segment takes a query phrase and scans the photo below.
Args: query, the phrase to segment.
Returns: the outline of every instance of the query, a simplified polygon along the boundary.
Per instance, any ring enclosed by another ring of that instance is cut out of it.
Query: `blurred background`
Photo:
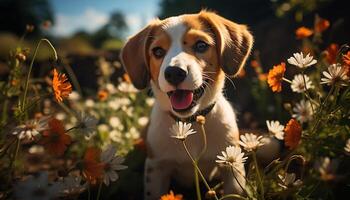
[[[346,0],[244,0],[240,1],[222,0],[113,0],[0,0],[0,79],[6,79],[9,71],[6,65],[9,49],[13,48],[20,43],[32,50],[38,40],[43,37],[49,38],[57,49],[60,59],[58,63],[51,63],[49,56],[50,51],[44,48],[39,51],[34,72],[35,77],[47,73],[51,65],[58,65],[69,64],[75,73],[80,84],[81,90],[85,95],[94,94],[98,88],[96,70],[101,62],[107,62],[115,66],[112,76],[115,80],[123,75],[123,70],[118,61],[118,53],[126,38],[135,33],[143,27],[153,18],[158,17],[162,19],[174,15],[197,12],[204,8],[215,11],[219,14],[238,23],[247,24],[255,38],[254,50],[243,74],[239,77],[227,82],[227,89],[225,93],[235,106],[239,115],[239,122],[241,128],[259,128],[259,119],[283,117],[282,104],[278,95],[273,97],[269,90],[260,91],[259,87],[254,87],[258,81],[250,60],[258,61],[263,71],[260,73],[266,73],[272,66],[284,61],[294,53],[301,50],[303,40],[296,40],[295,31],[299,26],[313,27],[316,14],[330,21],[331,26],[324,36],[324,49],[331,43],[342,44],[348,42],[350,33],[349,17]],[[34,31],[26,35],[24,40],[21,39],[26,29],[26,25],[34,25]],[[288,96],[288,89],[279,95]],[[256,101],[259,101],[259,108]]]

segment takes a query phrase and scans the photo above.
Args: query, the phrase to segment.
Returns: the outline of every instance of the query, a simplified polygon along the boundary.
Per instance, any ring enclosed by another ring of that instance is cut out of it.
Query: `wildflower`
[[[293,81],[292,79],[291,88],[293,92],[301,93],[304,92],[308,89],[313,89],[314,87],[310,79],[307,75],[297,74],[299,75],[295,75]]]
[[[320,33],[324,31],[329,28],[330,24],[330,22],[329,21],[318,16],[316,16],[315,25],[315,27],[314,28],[316,33]]]
[[[185,122],[179,121],[170,128],[170,132],[172,133],[171,137],[181,140],[185,140],[189,135],[196,133],[197,132],[192,129],[191,128],[191,123],[187,123]]]
[[[284,126],[279,123],[281,122],[277,121],[268,121],[267,119],[266,124],[268,128],[269,132],[270,133],[275,137],[280,140],[283,140],[284,138]]]
[[[109,94],[107,90],[100,90],[98,93],[98,97],[100,101],[104,101],[108,98]]]
[[[73,92],[69,95],[68,99],[72,101],[77,101],[81,98],[79,93],[75,91],[71,91]]]
[[[224,164],[227,165],[232,166],[237,169],[243,168],[242,167],[243,165],[247,158],[248,157],[244,157],[244,154],[239,146],[228,146],[225,151],[222,151],[222,157],[221,155],[217,155],[218,160],[217,158],[216,162],[220,164]]]
[[[314,32],[310,29],[305,27],[301,27],[297,29],[295,33],[297,38],[297,39],[301,39],[306,38],[312,35],[313,33]]]
[[[301,138],[302,129],[300,125],[295,119],[291,119],[287,124],[285,128],[285,145],[291,149],[295,149],[299,143]]]
[[[256,60],[252,60],[251,63],[250,63],[253,68],[257,68],[260,67],[260,63]]]
[[[343,56],[344,67],[343,65],[344,69],[345,67],[346,74],[349,78],[350,76],[350,51],[349,51],[344,55]]]
[[[267,73],[260,73],[262,74],[258,74],[258,79],[261,81],[266,81],[267,79]]]
[[[64,98],[67,98],[72,91],[72,86],[68,80],[68,79],[65,74],[59,74],[55,68],[54,70],[54,75],[52,84],[55,95],[55,97],[58,102],[62,102]]]
[[[34,31],[34,25],[28,24],[26,26],[26,30],[29,34],[30,33]]]
[[[40,132],[47,129],[48,128],[47,124],[48,120],[48,117],[43,117],[41,118],[27,121],[25,124],[17,126],[14,130],[13,129],[12,135],[16,135],[20,140],[24,139],[28,139],[33,140],[39,133]]]
[[[299,122],[304,123],[312,120],[313,116],[313,112],[312,107],[310,101],[301,100],[300,102],[296,104],[296,105],[293,109],[293,113],[292,117],[297,119]]]
[[[124,73],[123,76],[123,80],[126,82],[131,84],[132,82],[130,76],[126,73]]]
[[[347,141],[345,146],[344,149],[347,153],[350,153],[350,137]]]
[[[101,179],[103,175],[104,164],[100,161],[100,154],[101,154],[100,150],[92,147],[90,147],[86,150],[82,164],[81,169],[83,177],[89,182],[92,183],[96,183],[96,181]]]
[[[119,83],[118,87],[117,87],[119,91],[127,93],[135,93],[139,91],[134,87],[132,83],[126,82],[122,82],[120,83]]]
[[[267,81],[269,85],[272,89],[273,92],[280,92],[282,89],[282,82],[285,71],[286,71],[285,64],[283,61],[282,63],[273,67],[273,69],[270,69],[268,74]]]
[[[63,193],[65,195],[69,195],[78,194],[82,192],[86,189],[87,186],[86,182],[85,184],[81,184],[82,180],[80,176],[69,176],[64,178],[60,181],[62,185],[62,188],[61,193]]]
[[[77,127],[78,129],[79,130],[84,134],[86,139],[89,139],[92,135],[96,133],[96,127],[98,120],[94,117],[83,112],[80,112],[77,116],[79,125],[78,123]]]
[[[59,156],[63,155],[68,146],[71,142],[71,137],[64,132],[66,132],[64,127],[61,121],[54,118],[51,118],[48,123],[49,127],[50,128],[42,133],[42,137],[41,144],[47,149],[49,153],[51,153],[57,156]]]
[[[109,130],[109,126],[106,124],[100,124],[97,126],[97,130],[100,132],[108,132]]]
[[[127,166],[121,164],[124,162],[124,158],[123,158],[119,156],[115,156],[116,152],[116,148],[111,145],[101,154],[101,160],[104,164],[104,169],[103,182],[108,186],[110,182],[116,181],[118,178],[118,173],[117,175],[116,171],[122,170],[127,168]]]
[[[339,161],[337,160],[332,160],[328,157],[324,157],[315,163],[317,169],[321,176],[321,179],[325,181],[327,181],[334,180],[336,177],[336,172],[339,165]]]
[[[112,141],[117,142],[122,142],[122,133],[118,130],[113,130],[109,133],[109,137]]]
[[[205,119],[206,120],[204,116],[202,115],[200,115],[196,117],[196,122],[202,125],[206,124],[205,123]]]
[[[180,194],[174,195],[173,191],[170,191],[170,193],[165,195],[161,196],[161,199],[159,200],[182,200],[183,198],[184,197]]]
[[[141,116],[138,120],[138,124],[141,126],[146,126],[148,124],[149,120],[149,118],[144,116],[142,118]]]
[[[255,134],[249,133],[244,134],[246,135],[242,135],[241,134],[239,143],[247,152],[256,150],[256,149],[264,144],[261,142],[262,136],[257,137]]]
[[[307,54],[304,58],[304,56],[302,52],[298,53],[294,53],[292,57],[291,57],[287,60],[289,64],[295,65],[296,66],[302,69],[304,69],[308,67],[317,63],[318,62],[314,59],[312,58],[314,57],[309,55],[311,54]]]
[[[127,133],[125,135],[126,138],[135,140],[139,138],[140,136],[140,134],[135,127],[131,127]]]
[[[16,59],[20,61],[20,62],[24,62],[26,59],[26,55],[22,52],[20,52],[16,54]]]
[[[338,63],[336,64],[330,65],[328,68],[328,73],[327,71],[323,71],[324,78],[321,78],[321,84],[334,85],[338,84],[341,86],[346,86],[346,82],[348,82],[349,78],[346,74],[345,68],[344,68]]]
[[[30,154],[40,154],[44,153],[44,148],[40,145],[34,145],[30,147],[28,151]]]
[[[109,120],[109,125],[114,128],[118,128],[118,127],[122,126],[121,122],[118,117],[113,116],[113,118],[112,116]],[[121,130],[120,127],[119,130]]]
[[[153,98],[146,98],[146,104],[149,106],[153,106],[153,105],[155,101],[155,99]]]
[[[327,48],[325,52],[325,57],[328,63],[331,64],[335,64],[337,61],[337,57],[339,49],[339,45],[337,44],[333,43],[331,44],[327,47]]]
[[[283,189],[287,189],[293,187],[297,187],[301,185],[302,183],[301,179],[295,180],[296,179],[296,175],[293,173],[285,173],[285,175],[284,176],[280,174],[278,174],[279,181],[278,185],[282,187]]]
[[[23,200],[48,200],[57,198],[62,187],[62,185],[58,183],[49,184],[48,179],[48,173],[46,172],[42,172],[35,176],[31,176],[27,179],[24,181],[20,182],[15,186],[14,191],[16,198],[16,199]]]
[[[89,108],[93,108],[95,104],[94,100],[90,99],[87,99],[85,102],[85,106]]]

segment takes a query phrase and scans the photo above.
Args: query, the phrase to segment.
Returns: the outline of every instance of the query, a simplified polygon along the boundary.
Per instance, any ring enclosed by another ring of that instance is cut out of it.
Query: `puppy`
[[[224,86],[225,76],[233,76],[241,70],[252,48],[253,38],[246,26],[235,23],[209,11],[202,11],[196,14],[189,14],[172,17],[162,20],[155,20],[137,34],[129,38],[122,50],[120,55],[123,65],[135,87],[139,89],[144,89],[150,84],[156,99],[151,115],[146,140],[148,154],[145,165],[144,190],[145,199],[150,200],[157,199],[168,191],[171,177],[182,183],[189,186],[193,185],[194,175],[194,169],[191,162],[183,148],[182,144],[171,138],[169,128],[178,120],[193,124],[193,129],[200,133],[200,126],[195,121],[196,116],[203,114],[206,118],[205,128],[208,145],[206,153],[201,158],[199,165],[204,175],[209,175],[211,171],[216,165],[216,156],[229,145],[236,145],[239,138],[239,134],[234,111],[229,102],[224,98],[222,90]],[[245,186],[244,169],[239,169],[244,173],[236,174],[237,180],[233,177],[232,173],[223,168],[221,172],[225,193],[241,193],[242,189],[239,184]],[[187,138],[186,142],[192,155],[196,158],[203,148],[203,140],[201,134],[194,134]]]

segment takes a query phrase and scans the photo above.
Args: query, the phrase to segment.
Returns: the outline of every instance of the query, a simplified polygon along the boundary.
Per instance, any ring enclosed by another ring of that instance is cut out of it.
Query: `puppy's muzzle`
[[[179,67],[175,66],[168,66],[165,70],[164,75],[166,80],[172,85],[176,87],[177,86],[182,82],[184,81],[187,75],[187,72]]]

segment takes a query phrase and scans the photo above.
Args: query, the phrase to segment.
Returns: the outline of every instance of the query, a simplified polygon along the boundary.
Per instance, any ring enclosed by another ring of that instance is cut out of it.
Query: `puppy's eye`
[[[164,57],[165,53],[166,53],[164,49],[160,47],[154,47],[152,50],[153,54],[156,58],[160,58]]]
[[[198,40],[200,41],[197,41],[193,47],[194,51],[199,53],[203,53],[208,49],[209,45],[203,41],[202,40]]]

